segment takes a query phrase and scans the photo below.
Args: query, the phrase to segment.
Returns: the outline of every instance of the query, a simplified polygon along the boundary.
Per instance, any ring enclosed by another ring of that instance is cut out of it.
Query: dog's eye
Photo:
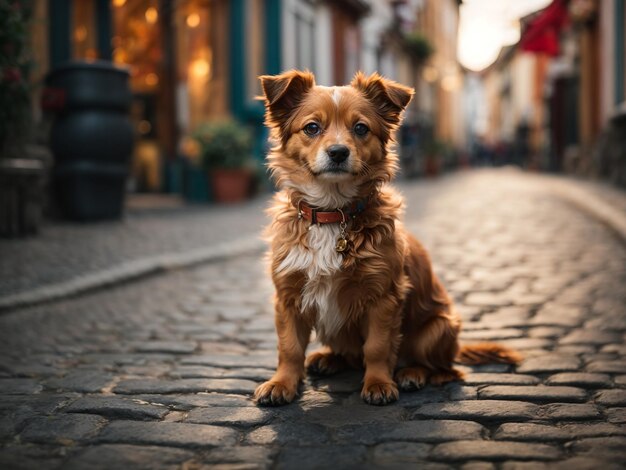
[[[316,123],[313,122],[306,124],[303,129],[306,135],[311,136],[311,137],[319,135],[321,132],[321,127]]]
[[[367,134],[369,131],[369,129],[365,124],[361,123],[357,123],[354,127],[354,133],[359,136],[363,136]]]

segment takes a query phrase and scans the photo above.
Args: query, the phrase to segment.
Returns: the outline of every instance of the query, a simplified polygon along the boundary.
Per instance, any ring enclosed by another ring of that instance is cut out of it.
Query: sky
[[[483,69],[495,61],[502,47],[516,43],[519,39],[520,31],[518,19],[527,14],[546,7],[553,0],[464,0],[461,6],[460,15],[458,54],[461,64],[471,70],[478,71]]]

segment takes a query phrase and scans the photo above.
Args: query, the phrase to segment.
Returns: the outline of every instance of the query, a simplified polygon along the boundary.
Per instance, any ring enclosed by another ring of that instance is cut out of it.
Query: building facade
[[[524,153],[521,163],[530,167],[589,175],[602,175],[617,180],[626,185],[626,151],[620,151],[626,143],[614,134],[626,134],[626,129],[617,130],[618,123],[626,120],[626,41],[624,33],[626,26],[626,0],[554,0],[547,8],[522,19],[523,30],[520,43],[502,51],[499,59],[482,74],[489,111],[486,135],[491,146],[503,142]]]
[[[160,190],[167,186],[168,165],[180,155],[182,143],[202,121],[234,118],[249,125],[255,132],[255,153],[260,157],[263,151],[263,106],[256,98],[260,91],[257,76],[263,73],[278,73],[281,69],[281,15],[281,0],[36,0],[33,39],[37,67],[34,81],[39,83],[50,69],[69,60],[107,60],[129,69],[133,97],[132,118],[136,133],[136,141],[133,170],[135,184],[139,190]]]
[[[33,0],[35,5],[32,37],[37,67],[32,80],[39,85],[48,71],[68,60],[108,60],[129,70],[133,98],[132,115],[136,136],[136,144],[133,159],[133,188],[140,191],[179,190],[171,169],[182,159],[194,159],[185,143],[203,121],[236,119],[254,130],[255,156],[262,161],[266,148],[267,132],[263,125],[263,104],[258,98],[261,92],[258,76],[295,68],[313,70],[320,85],[347,84],[358,70],[375,71],[415,87],[418,93],[407,118],[409,124],[419,117],[433,129],[435,137],[459,146],[463,145],[460,105],[461,75],[456,59],[456,32],[458,25],[458,0],[379,0]],[[428,64],[418,64],[406,53],[402,35],[418,30],[433,41],[435,52]]]

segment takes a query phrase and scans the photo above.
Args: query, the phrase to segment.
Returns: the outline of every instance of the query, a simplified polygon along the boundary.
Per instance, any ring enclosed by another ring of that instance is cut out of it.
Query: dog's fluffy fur
[[[258,403],[275,405],[292,402],[305,372],[305,351],[313,328],[324,348],[306,357],[306,367],[311,374],[331,374],[347,367],[365,367],[362,397],[366,402],[379,405],[396,401],[399,389],[417,389],[428,383],[439,384],[462,378],[462,373],[452,366],[455,360],[473,364],[491,361],[513,363],[518,360],[517,354],[497,345],[482,345],[459,348],[458,337],[461,323],[443,286],[433,272],[428,255],[418,241],[405,230],[400,220],[403,206],[403,199],[389,184],[397,168],[397,157],[391,148],[394,133],[414,90],[374,74],[368,77],[359,72],[348,87],[317,87],[310,72],[290,71],[280,75],[260,77],[265,95],[266,123],[271,130],[269,166],[279,188],[270,211],[274,220],[269,228],[271,271],[276,290],[275,302],[278,339],[279,365],[273,378],[257,388],[255,396]],[[321,210],[333,210],[344,207],[361,198],[369,198],[366,208],[348,223],[349,249],[339,254],[334,247],[340,232],[337,224],[314,225],[298,216],[298,204],[302,201]],[[343,145],[349,149],[349,158],[338,165],[331,160],[326,152],[331,145]]]

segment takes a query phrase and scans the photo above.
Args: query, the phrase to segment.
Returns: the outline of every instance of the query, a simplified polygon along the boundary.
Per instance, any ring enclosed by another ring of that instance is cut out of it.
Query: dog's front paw
[[[307,358],[305,363],[308,374],[321,376],[332,375],[346,368],[345,360],[341,356],[331,353],[319,351],[311,353]]]
[[[287,404],[293,401],[297,393],[297,386],[290,387],[279,381],[270,380],[257,387],[255,391],[254,398],[259,405],[266,406],[278,406]]]
[[[395,383],[376,383],[368,385],[367,382],[363,388],[361,394],[362,397],[365,402],[371,405],[375,405],[380,406],[392,403],[398,400],[399,394],[398,389]]]

